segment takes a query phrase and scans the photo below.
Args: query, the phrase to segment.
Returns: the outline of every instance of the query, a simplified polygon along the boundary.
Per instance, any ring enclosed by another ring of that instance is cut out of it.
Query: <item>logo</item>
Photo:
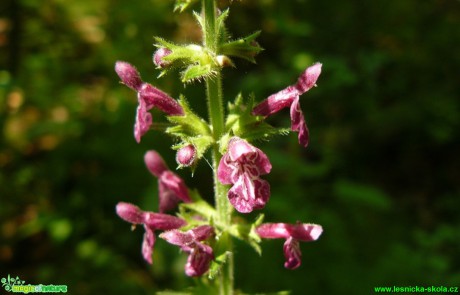
[[[11,277],[9,273],[7,278],[2,278],[1,280],[2,286],[6,291],[16,293],[22,293],[26,294],[31,293],[67,293],[67,285],[45,285],[41,284],[37,285],[25,284],[25,281],[16,276],[17,278]]]

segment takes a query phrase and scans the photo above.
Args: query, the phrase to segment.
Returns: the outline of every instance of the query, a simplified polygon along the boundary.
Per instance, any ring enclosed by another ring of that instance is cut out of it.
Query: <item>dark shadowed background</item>
[[[263,256],[259,257],[248,245],[236,243],[236,287],[248,293],[292,290],[294,294],[371,294],[374,286],[460,286],[460,53],[460,2],[453,0],[360,1],[258,0],[232,2],[228,26],[233,36],[240,37],[261,29],[260,44],[266,49],[257,57],[257,65],[236,60],[236,69],[224,69],[225,99],[232,100],[240,91],[246,95],[253,93],[258,101],[292,83],[306,67],[317,61],[324,63],[316,88],[301,97],[301,103],[311,134],[310,146],[306,149],[299,147],[296,133],[255,144],[271,158],[274,170],[267,176],[272,188],[271,199],[265,209],[266,221],[309,222],[322,224],[325,232],[316,243],[302,243],[303,263],[295,272],[284,269],[283,240],[263,242]],[[194,282],[182,273],[186,256],[162,240],[156,242],[153,266],[146,265],[141,256],[142,229],[130,232],[130,225],[116,217],[114,206],[119,201],[133,202],[147,210],[157,210],[157,184],[143,165],[143,155],[148,148],[160,151],[171,168],[175,169],[173,139],[152,131],[138,145],[133,137],[136,94],[119,83],[113,67],[116,60],[126,60],[137,66],[144,79],[176,97],[184,93],[197,112],[206,115],[203,87],[199,83],[182,86],[174,73],[160,79],[151,61],[153,36],[160,36],[178,43],[200,42],[197,25],[190,12],[172,14],[173,0],[122,0],[5,0],[0,5],[0,277],[18,276],[30,284],[67,284],[70,294],[151,294],[158,290],[181,290]],[[203,161],[192,178],[188,170],[178,171],[190,187],[197,188],[210,201],[212,194],[209,166]],[[287,109],[269,120],[276,126],[290,126]],[[160,113],[153,112],[154,121],[165,120]]]

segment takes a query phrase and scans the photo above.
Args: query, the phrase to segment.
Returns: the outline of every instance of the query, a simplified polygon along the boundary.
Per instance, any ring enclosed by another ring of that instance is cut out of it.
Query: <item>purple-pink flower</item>
[[[262,238],[271,239],[282,238],[286,239],[283,248],[286,261],[284,266],[289,269],[293,269],[298,268],[301,264],[301,253],[299,241],[316,241],[323,232],[321,225],[300,223],[293,224],[277,223],[265,223],[256,228],[256,233]]]
[[[145,153],[144,160],[146,165],[151,174],[158,178],[159,194],[159,211],[164,212],[175,208],[175,207],[179,201],[188,202],[192,202],[187,187],[182,179],[174,173],[170,171],[160,155],[155,150],[151,150]]]
[[[214,258],[213,249],[208,245],[201,242],[205,241],[215,234],[213,226],[203,225],[184,232],[176,229],[164,232],[159,236],[168,242],[178,246],[185,252],[189,253],[188,259],[185,268],[185,273],[189,276],[195,277],[203,275],[209,268],[211,262]]]
[[[234,137],[229,141],[228,150],[222,157],[218,167],[218,179],[223,184],[234,184],[228,193],[228,198],[230,202],[236,210],[242,213],[248,213],[256,209],[260,209],[264,207],[268,200],[270,195],[270,186],[268,182],[260,178],[260,175],[268,174],[272,167],[268,157],[259,149],[251,145],[246,141],[238,137]]]
[[[255,107],[252,111],[252,115],[268,116],[277,112],[286,107],[290,107],[291,126],[291,130],[299,132],[298,136],[299,144],[305,147],[309,144],[309,131],[302,111],[300,107],[299,97],[316,85],[316,82],[321,72],[321,63],[317,63],[312,66],[308,67],[300,76],[295,84],[287,87],[284,89],[270,96]]]
[[[144,226],[145,231],[142,246],[142,253],[144,258],[148,263],[152,264],[152,256],[155,239],[154,230],[170,230],[177,229],[187,224],[186,221],[177,217],[165,214],[143,211],[138,207],[132,204],[124,202],[119,202],[116,207],[116,212],[118,216],[122,218],[122,219],[135,225],[140,224]]]
[[[184,115],[183,109],[178,102],[165,93],[149,84],[142,81],[139,73],[135,67],[126,62],[118,61],[115,65],[115,70],[124,84],[134,90],[138,93],[138,104],[134,129],[134,136],[137,142],[139,143],[143,135],[149,130],[152,123],[152,115],[148,112],[155,107],[159,109],[169,116],[180,115]]]

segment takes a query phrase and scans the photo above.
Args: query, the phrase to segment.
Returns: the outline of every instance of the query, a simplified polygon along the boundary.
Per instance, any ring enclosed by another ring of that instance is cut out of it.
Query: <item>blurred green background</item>
[[[237,68],[224,70],[224,87],[227,100],[233,99],[240,91],[247,95],[253,93],[260,100],[294,82],[301,71],[316,61],[323,62],[323,71],[315,88],[300,99],[312,135],[308,149],[300,148],[295,134],[256,144],[269,155],[273,165],[272,173],[267,176],[272,188],[271,200],[265,208],[266,222],[312,222],[324,225],[324,235],[315,243],[302,243],[303,262],[299,270],[285,270],[281,240],[265,241],[261,258],[247,244],[236,244],[236,286],[247,293],[293,290],[293,294],[370,294],[379,285],[460,286],[460,2],[453,0],[358,1],[258,0],[232,2],[228,26],[233,36],[240,37],[261,29],[260,45],[266,49],[257,57],[258,65],[237,61]],[[180,85],[176,74],[159,79],[151,61],[153,36],[161,36],[179,43],[198,42],[201,36],[190,13],[172,13],[173,0],[118,1],[114,0],[5,0],[0,6],[0,277],[17,276],[31,284],[67,284],[71,294],[152,294],[157,290],[179,290],[194,283],[182,273],[186,256],[160,239],[156,243],[152,268],[144,262],[140,253],[143,230],[130,231],[130,225],[119,219],[113,210],[118,201],[130,201],[147,210],[157,210],[157,184],[143,165],[143,154],[149,149],[159,150],[171,168],[175,167],[170,137],[152,131],[138,145],[132,136],[136,102],[135,93],[120,84],[113,67],[116,60],[126,60],[137,66],[144,79],[174,96],[185,94],[197,112],[206,115],[202,84]],[[211,199],[210,167],[203,161],[192,179],[187,169],[178,172],[191,187],[197,187],[205,198]],[[287,109],[269,120],[276,126],[290,126]],[[154,113],[154,120],[162,121],[161,113]]]

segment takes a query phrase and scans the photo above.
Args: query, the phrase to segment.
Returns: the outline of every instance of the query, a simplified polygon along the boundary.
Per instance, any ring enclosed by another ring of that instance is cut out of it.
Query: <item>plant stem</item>
[[[215,203],[217,214],[217,222],[225,228],[231,227],[231,215],[232,209],[226,196],[228,189],[218,181],[217,170],[221,157],[219,150],[219,142],[224,132],[224,116],[222,86],[221,71],[220,67],[216,65],[214,69],[216,73],[211,77],[205,78],[206,88],[206,94],[210,123],[212,127],[213,137],[215,142],[212,148],[212,160],[214,184]],[[202,0],[202,6],[205,25],[203,34],[204,40],[204,47],[216,56],[218,48],[218,34],[216,24],[216,18],[217,12],[215,0]],[[222,295],[233,295],[233,274],[234,270],[232,242],[231,237],[224,231],[219,242],[225,246],[224,253],[228,253],[227,260],[219,275],[219,293]]]

